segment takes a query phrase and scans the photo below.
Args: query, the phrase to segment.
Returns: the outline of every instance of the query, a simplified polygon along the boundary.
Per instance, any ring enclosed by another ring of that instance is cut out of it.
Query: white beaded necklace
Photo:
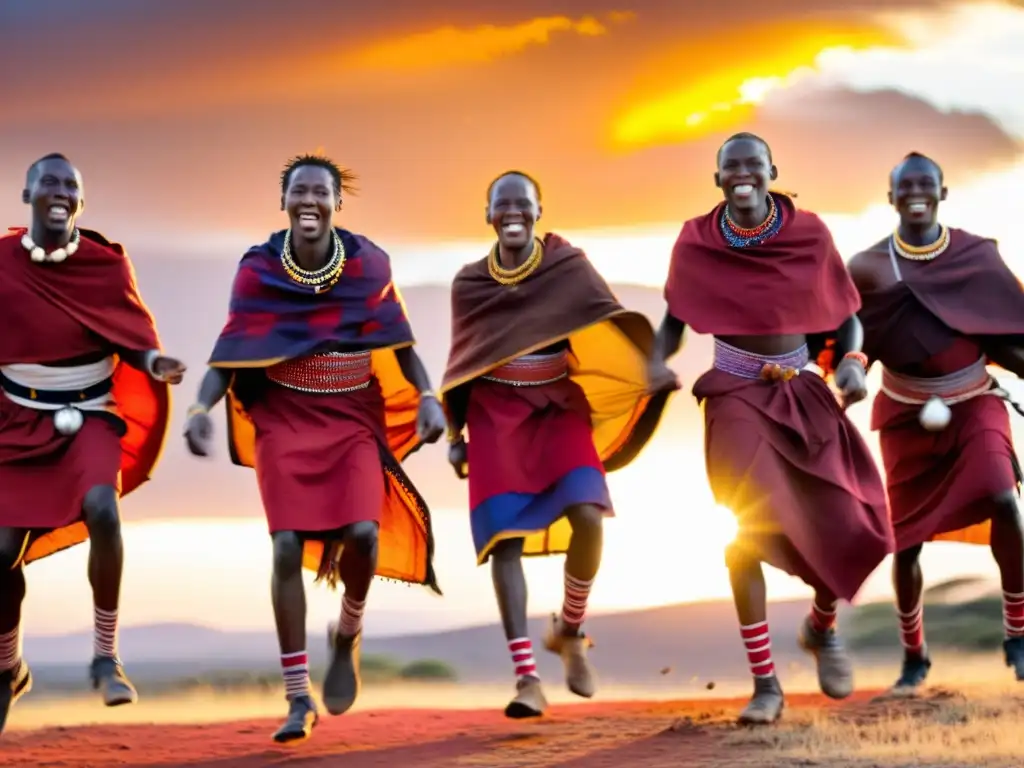
[[[24,249],[29,252],[31,260],[36,263],[49,262],[59,263],[71,256],[78,250],[80,242],[80,233],[77,228],[73,231],[71,239],[66,246],[47,253],[42,247],[37,245],[27,232],[22,238],[20,243]]]

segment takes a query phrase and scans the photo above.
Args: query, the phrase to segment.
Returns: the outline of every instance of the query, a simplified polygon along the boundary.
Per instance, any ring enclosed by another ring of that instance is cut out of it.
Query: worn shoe
[[[784,708],[784,696],[778,678],[774,676],[754,679],[754,693],[752,699],[738,717],[738,723],[742,725],[766,725],[774,723],[779,719]]]
[[[26,662],[23,659],[15,669],[0,672],[0,735],[3,732],[10,710],[20,697],[30,692],[32,685],[32,678],[30,670]]]
[[[1024,681],[1024,637],[1014,637],[1005,639],[1003,644],[1006,666],[1014,668],[1016,679],[1018,681]]]
[[[834,628],[819,633],[811,624],[809,616],[802,625],[798,634],[798,643],[803,650],[815,658],[820,689],[827,696],[833,699],[842,699],[851,695],[854,687],[852,664],[847,653]]]
[[[932,663],[927,654],[927,649],[923,648],[920,654],[905,654],[904,657],[900,676],[891,689],[891,694],[895,696],[908,697],[916,695],[928,676]]]
[[[542,716],[547,707],[547,701],[543,693],[541,683],[538,678],[530,676],[523,676],[516,683],[517,694],[505,708],[505,717],[512,719],[522,719],[538,717]]]
[[[356,701],[361,685],[359,673],[359,661],[361,641],[361,632],[351,637],[344,637],[338,634],[336,624],[328,626],[328,639],[330,651],[330,659],[323,686],[323,703],[330,715],[341,715],[348,711]]]
[[[290,699],[289,712],[285,721],[272,737],[275,742],[282,743],[301,741],[310,737],[313,729],[319,723],[319,718],[316,705],[312,698],[307,695]]]
[[[591,639],[581,632],[574,635],[565,633],[563,621],[560,616],[553,614],[544,639],[544,645],[547,650],[560,656],[564,664],[567,688],[573,693],[584,698],[592,698],[596,690],[594,669],[587,656],[588,649],[593,645]]]
[[[90,675],[94,689],[102,691],[102,695],[105,705],[109,707],[135,703],[139,698],[136,690],[124,671],[121,661],[114,657],[108,657],[96,656],[90,666]]]

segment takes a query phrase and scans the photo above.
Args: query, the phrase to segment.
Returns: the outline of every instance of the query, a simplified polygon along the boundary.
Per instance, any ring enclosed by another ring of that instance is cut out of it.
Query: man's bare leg
[[[10,711],[16,701],[31,689],[32,679],[27,664],[21,659],[21,610],[26,591],[24,571],[20,561],[28,532],[20,529],[0,528],[0,734],[2,734]]]
[[[281,743],[301,740],[309,737],[318,720],[317,709],[310,692],[308,657],[306,647],[306,603],[302,572],[303,543],[298,533],[285,531],[272,533],[273,559],[271,595],[289,711],[286,721],[273,735],[274,740]]]
[[[547,706],[538,675],[528,628],[527,611],[527,586],[522,563],[523,539],[507,539],[497,543],[491,553],[492,580],[504,631],[515,670],[517,694],[505,709],[506,717],[518,719],[542,716]]]
[[[94,609],[94,656],[89,670],[94,688],[101,690],[105,705],[112,706],[134,703],[137,699],[137,693],[124,671],[118,652],[118,609],[123,567],[123,544],[117,490],[111,486],[98,486],[88,490],[83,503],[83,515],[90,539],[88,574],[93,593]]]
[[[741,634],[754,682],[754,696],[738,718],[741,724],[756,725],[773,723],[780,717],[784,706],[783,692],[779,683],[772,658],[770,637],[767,619],[766,588],[761,563],[749,554],[740,543],[734,543],[727,548],[726,559]]]
[[[1003,595],[1004,651],[1006,664],[1014,669],[1017,681],[1024,681],[1024,533],[1015,493],[1009,492],[996,497],[992,500],[994,511],[991,520],[990,546],[1000,572]]]
[[[928,654],[923,625],[923,575],[919,560],[923,545],[918,545],[901,550],[894,556],[892,577],[900,629],[900,638],[904,653],[900,676],[893,688],[893,694],[912,695],[922,686],[926,679],[932,664]]]
[[[340,577],[344,587],[339,623],[328,628],[331,657],[324,683],[323,699],[328,712],[333,715],[340,715],[348,711],[356,701],[360,689],[359,658],[362,624],[368,593],[376,571],[378,555],[378,523],[367,521],[348,525],[343,532],[343,549],[339,565]]]
[[[573,530],[566,557],[564,575],[564,599],[561,615],[553,615],[545,639],[545,648],[560,655],[565,667],[567,687],[575,694],[588,698],[595,694],[594,671],[587,657],[591,641],[582,631],[589,596],[601,562],[603,547],[603,510],[593,505],[578,505],[567,510],[566,515]]]

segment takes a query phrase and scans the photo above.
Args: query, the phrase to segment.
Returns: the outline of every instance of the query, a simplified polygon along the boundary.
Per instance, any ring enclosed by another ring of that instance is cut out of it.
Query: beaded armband
[[[858,351],[851,351],[844,354],[843,359],[850,359],[858,361],[866,372],[870,361],[865,353]]]

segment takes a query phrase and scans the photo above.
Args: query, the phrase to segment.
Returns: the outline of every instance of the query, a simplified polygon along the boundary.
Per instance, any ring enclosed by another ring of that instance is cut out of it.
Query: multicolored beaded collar
[[[768,214],[764,222],[753,228],[742,228],[734,222],[729,214],[728,205],[723,210],[719,224],[723,236],[730,247],[739,248],[759,245],[777,234],[781,228],[783,215],[770,192],[767,196],[768,208]]]

